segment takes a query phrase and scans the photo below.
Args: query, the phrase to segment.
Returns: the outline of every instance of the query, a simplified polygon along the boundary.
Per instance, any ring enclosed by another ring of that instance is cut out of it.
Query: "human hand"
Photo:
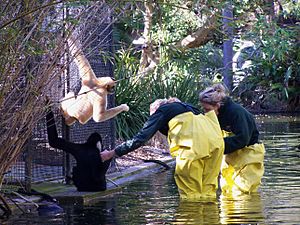
[[[109,150],[105,150],[100,153],[100,154],[102,162],[104,162],[108,160],[109,160],[115,156],[115,152],[114,150],[108,151]]]

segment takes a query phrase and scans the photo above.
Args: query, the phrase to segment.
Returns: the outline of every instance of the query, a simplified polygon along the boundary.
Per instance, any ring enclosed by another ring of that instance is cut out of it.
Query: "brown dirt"
[[[144,163],[144,160],[154,159],[157,160],[163,160],[169,158],[170,156],[167,150],[165,149],[160,149],[155,147],[149,146],[142,146],[134,151],[129,153],[128,154],[118,158],[116,158],[117,169],[121,170],[126,168]]]

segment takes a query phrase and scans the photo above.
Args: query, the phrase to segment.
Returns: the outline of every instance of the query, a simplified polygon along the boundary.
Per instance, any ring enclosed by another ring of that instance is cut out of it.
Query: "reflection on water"
[[[219,208],[218,203],[217,201],[213,202],[179,202],[179,205],[175,214],[174,215],[174,222],[171,223],[173,224],[220,224],[220,212]]]
[[[225,196],[219,193],[217,201],[211,202],[180,202],[173,176],[172,171],[152,175],[144,179],[139,180],[125,187],[122,192],[108,198],[94,206],[65,206],[65,214],[55,218],[43,218],[35,216],[12,218],[4,224],[50,224],[47,220],[51,220],[51,224],[122,224],[126,225],[157,224],[282,224],[300,224],[300,150],[298,147],[300,143],[300,117],[281,117],[262,117],[258,118],[259,128],[266,148],[265,163],[265,172],[260,189],[259,193],[249,195]]]
[[[300,117],[278,117],[272,121],[268,120],[264,123],[261,123],[261,128],[264,142],[266,146],[265,171],[263,179],[263,184],[261,188],[262,197],[267,217],[266,220],[268,223],[279,224],[277,223],[294,224],[300,224],[300,151],[299,147],[300,143]]]
[[[220,215],[221,220],[221,224],[265,224],[265,217],[263,213],[263,207],[261,199],[260,193],[254,193],[250,195],[242,194],[235,196],[225,196],[221,195],[219,200],[221,212]]]

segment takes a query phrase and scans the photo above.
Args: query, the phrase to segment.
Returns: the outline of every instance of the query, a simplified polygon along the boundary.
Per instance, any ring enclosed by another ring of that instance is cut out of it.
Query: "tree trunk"
[[[223,50],[223,62],[224,68],[223,72],[224,82],[225,84],[231,93],[233,86],[233,74],[232,69],[233,49],[233,39],[232,41],[233,35],[233,26],[232,28],[233,17],[232,2],[228,1],[223,12],[223,28],[225,39],[224,37]]]
[[[159,62],[159,55],[157,51],[153,48],[151,38],[151,34],[150,34],[152,26],[152,18],[154,9],[153,4],[154,4],[152,0],[148,1],[145,1],[144,6],[145,4],[144,23],[144,30],[143,34],[144,42],[142,45],[142,52],[141,56],[139,69],[138,74],[142,75],[142,76],[146,75],[154,70]]]

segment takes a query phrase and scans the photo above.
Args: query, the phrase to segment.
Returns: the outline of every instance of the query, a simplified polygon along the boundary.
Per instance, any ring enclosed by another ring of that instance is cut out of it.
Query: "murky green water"
[[[124,188],[122,192],[112,196],[94,206],[72,206],[64,207],[66,214],[56,217],[40,217],[30,215],[12,219],[4,224],[115,224],[135,225],[146,224],[300,224],[300,151],[299,147],[300,141],[300,117],[273,117],[262,117],[258,118],[258,123],[266,149],[265,164],[265,172],[259,194],[225,197],[219,194],[218,200],[214,202],[183,203],[179,201],[177,190],[173,177],[172,171],[162,172],[137,181]]]

